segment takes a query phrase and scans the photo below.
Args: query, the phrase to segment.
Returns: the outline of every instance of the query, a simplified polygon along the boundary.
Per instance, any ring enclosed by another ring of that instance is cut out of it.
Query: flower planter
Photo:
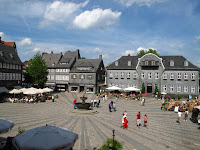
[[[146,96],[146,94],[142,94],[142,97]]]

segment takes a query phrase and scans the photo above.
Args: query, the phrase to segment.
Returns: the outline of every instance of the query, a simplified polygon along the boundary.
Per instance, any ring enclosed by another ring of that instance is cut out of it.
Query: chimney
[[[53,54],[53,51],[51,51],[51,54]]]
[[[102,60],[102,55],[99,55],[99,60]]]
[[[1,36],[0,38],[0,43],[1,41]]]
[[[131,56],[129,52],[128,56]]]

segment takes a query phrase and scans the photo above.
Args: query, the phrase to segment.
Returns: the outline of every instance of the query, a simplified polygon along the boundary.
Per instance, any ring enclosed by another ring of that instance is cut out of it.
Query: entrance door
[[[152,93],[152,85],[148,85],[147,83],[147,93]]]
[[[84,86],[80,86],[80,92],[84,92]]]

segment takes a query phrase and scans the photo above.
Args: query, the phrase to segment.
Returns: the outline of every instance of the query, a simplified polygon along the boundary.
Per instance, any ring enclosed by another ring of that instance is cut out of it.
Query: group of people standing
[[[127,115],[128,115],[125,109],[125,112],[121,115],[123,115],[122,120],[122,126],[120,127],[124,127],[122,128],[126,129],[128,128],[128,122]],[[136,120],[136,124],[138,127],[139,129],[141,125],[141,116],[140,112],[138,112]],[[148,128],[147,120],[148,120],[146,113],[144,116],[144,122],[143,126]]]

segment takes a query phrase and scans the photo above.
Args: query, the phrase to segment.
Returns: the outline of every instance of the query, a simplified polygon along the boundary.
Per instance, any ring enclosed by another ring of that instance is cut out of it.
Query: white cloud
[[[196,36],[195,38],[196,40],[200,40],[200,36]]]
[[[127,56],[128,56],[129,53],[131,56],[135,55],[136,52],[133,50],[127,50],[123,53],[121,54]]]
[[[5,35],[3,32],[0,32],[1,41],[2,39],[3,41],[3,39]]]
[[[101,53],[103,51],[98,47],[94,49],[94,53]]]
[[[121,4],[127,6],[125,7],[130,7],[131,5],[136,4],[140,6],[146,6],[150,7],[153,3],[159,3],[167,1],[168,0],[115,0],[117,1],[121,3]]]
[[[137,47],[137,52],[139,52],[141,50],[148,51],[149,49],[156,50],[158,53],[157,49],[153,48],[149,48],[139,47],[138,49]]]
[[[37,47],[33,49],[32,52],[37,52],[42,51],[42,49]]]
[[[73,16],[75,12],[77,12],[81,7],[85,7],[88,3],[90,1],[86,1],[83,3],[78,4],[70,2],[54,1],[54,2],[47,5],[44,15],[44,19],[41,23],[40,26],[43,27],[52,23],[59,22],[66,22],[69,18]]]
[[[197,61],[197,66],[200,67],[200,60]]]
[[[73,22],[73,26],[76,28],[82,29],[95,28],[104,28],[109,25],[114,24],[118,21],[120,16],[121,16],[121,12],[114,12],[110,9],[107,9],[103,10],[99,8],[95,9],[91,10],[93,11],[86,11],[82,13],[78,16],[77,15]]]
[[[105,54],[101,56],[103,57],[101,58],[105,59],[109,59],[111,57],[107,54]]]
[[[22,40],[18,43],[22,46],[28,46],[32,45],[32,42],[30,38],[26,38]]]

